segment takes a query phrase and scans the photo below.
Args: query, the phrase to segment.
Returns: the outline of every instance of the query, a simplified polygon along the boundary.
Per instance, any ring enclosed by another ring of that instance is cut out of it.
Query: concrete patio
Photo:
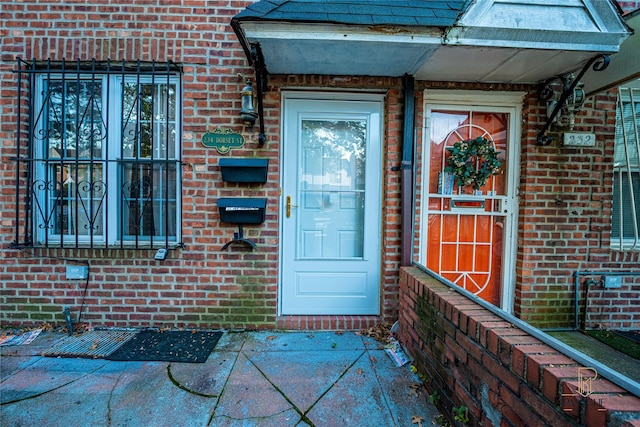
[[[2,426],[249,426],[431,426],[440,413],[428,400],[428,395],[408,366],[396,367],[379,342],[352,332],[245,332],[225,333],[205,363],[117,362],[99,359],[41,357],[41,353],[65,335],[47,332],[41,334],[32,344],[2,348],[0,362],[0,421]]]

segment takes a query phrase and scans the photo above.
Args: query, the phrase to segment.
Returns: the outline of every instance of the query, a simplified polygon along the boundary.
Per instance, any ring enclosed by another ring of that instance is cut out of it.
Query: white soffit
[[[441,46],[441,31],[431,28],[424,31],[411,31],[405,27],[377,26],[352,26],[342,25],[285,23],[279,22],[242,22],[242,29],[248,42],[259,42],[267,70],[272,74],[318,74],[400,76],[406,73],[413,74],[422,63],[429,60],[434,51]]]
[[[420,80],[455,81],[476,81],[496,83],[535,83],[553,76],[566,73],[575,69],[577,65],[585,62],[597,53],[587,52],[523,49],[513,49],[489,47],[448,46],[439,50],[415,73],[415,77]]]

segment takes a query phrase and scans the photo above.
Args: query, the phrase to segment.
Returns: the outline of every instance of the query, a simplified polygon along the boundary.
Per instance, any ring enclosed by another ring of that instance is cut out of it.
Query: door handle
[[[297,205],[292,205],[291,202],[291,196],[287,195],[289,196],[286,196],[286,218],[290,218],[291,214],[291,209],[292,207],[296,208],[299,206]]]

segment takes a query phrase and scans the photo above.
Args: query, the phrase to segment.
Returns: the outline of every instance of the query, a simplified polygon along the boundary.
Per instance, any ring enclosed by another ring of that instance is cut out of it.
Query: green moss
[[[588,330],[584,333],[606,344],[611,347],[636,359],[640,359],[640,344],[632,340],[619,335],[613,331],[605,330]]]

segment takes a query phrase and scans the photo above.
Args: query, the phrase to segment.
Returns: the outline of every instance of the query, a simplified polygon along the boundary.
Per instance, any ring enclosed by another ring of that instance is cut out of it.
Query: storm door
[[[514,261],[516,206],[514,157],[517,153],[516,134],[516,125],[519,115],[516,108],[497,107],[489,105],[470,106],[470,102],[463,102],[458,105],[426,104],[426,120],[424,152],[424,176],[428,178],[423,196],[425,209],[422,214],[421,264],[468,291],[493,304],[509,311],[511,306],[512,278],[512,267]],[[450,156],[460,155],[461,150],[468,154],[475,150],[485,151],[492,154],[470,158],[472,175],[478,177],[492,167],[485,182],[474,182],[472,176],[468,179],[462,177],[465,166],[455,169],[449,160]]]
[[[348,97],[320,97],[313,99],[301,99],[290,95],[284,99],[283,160],[283,182],[281,211],[282,225],[281,301],[281,313],[306,315],[315,314],[379,314],[381,214],[381,127],[382,99],[378,96],[358,97],[356,102],[352,94]]]

